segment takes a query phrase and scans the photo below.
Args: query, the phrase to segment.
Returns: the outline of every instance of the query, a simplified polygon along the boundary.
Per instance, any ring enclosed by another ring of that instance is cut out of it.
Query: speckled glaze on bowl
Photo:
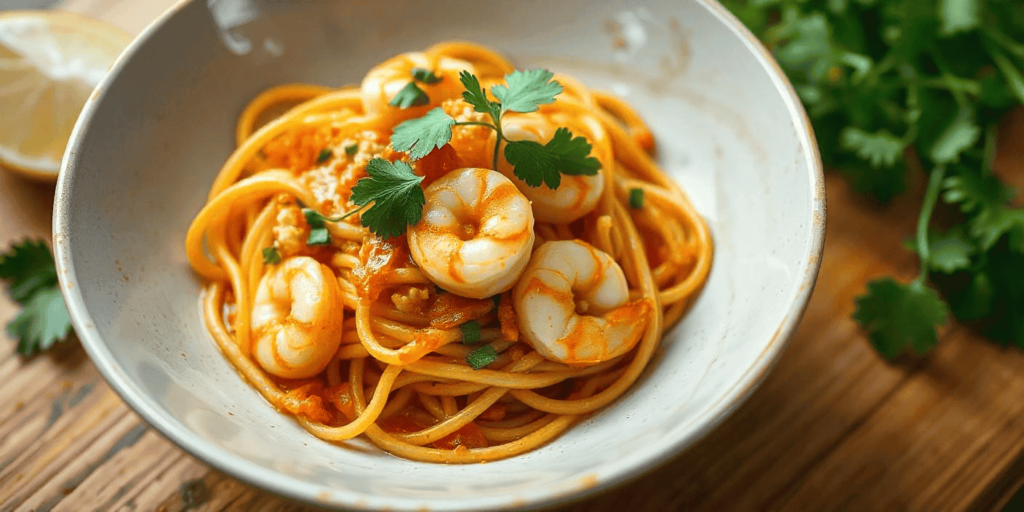
[[[638,475],[695,442],[747,397],[775,362],[804,309],[817,275],[824,231],[824,196],[820,162],[809,126],[794,93],[764,49],[721,6],[710,0],[431,1],[286,1],[212,0],[182,3],[152,26],[129,48],[90,101],[71,138],[57,190],[53,236],[61,282],[75,328],[95,364],[124,399],[151,424],[190,453],[229,474],[277,493],[323,506],[362,510],[483,510],[542,506],[589,494]],[[398,52],[423,48],[443,38],[479,41],[509,55],[520,68],[541,66],[572,74],[588,84],[623,94],[650,124],[658,142],[660,163],[686,188],[713,231],[717,247],[713,270],[704,292],[682,323],[669,331],[645,374],[627,394],[541,449],[509,460],[464,466],[417,463],[392,457],[360,440],[338,447],[313,438],[288,417],[276,413],[226,362],[202,326],[198,301],[201,283],[188,267],[183,248],[187,226],[203,204],[210,184],[233,146],[233,123],[246,101],[265,88],[290,81],[338,85],[356,83],[372,65]]]

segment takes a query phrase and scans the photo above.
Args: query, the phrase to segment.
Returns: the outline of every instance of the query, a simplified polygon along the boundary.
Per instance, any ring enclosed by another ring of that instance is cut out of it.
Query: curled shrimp
[[[577,366],[591,365],[619,356],[632,349],[644,332],[652,307],[648,300],[642,299],[630,302],[627,284],[623,271],[610,255],[578,240],[545,242],[535,251],[527,268],[513,291],[513,302],[521,335],[535,350],[548,359]]]
[[[600,171],[594,176],[577,175],[563,175],[559,187],[553,190],[545,185],[531,187],[514,175],[513,167],[508,163],[503,153],[499,157],[497,170],[512,180],[524,195],[532,202],[535,215],[538,221],[554,223],[568,223],[578,219],[590,212],[596,207],[604,188],[604,180]],[[551,140],[557,128],[571,124],[567,116],[562,113],[543,114],[537,113],[507,115],[503,120],[503,133],[508,140],[528,140],[544,144]],[[574,134],[581,135],[580,131],[574,127]],[[602,168],[609,163],[602,161]]]
[[[459,77],[460,70],[474,71],[473,65],[463,60],[446,57],[432,59],[420,52],[409,52],[395,56],[372,68],[365,77],[361,85],[361,97],[365,114],[370,116],[383,115],[390,115],[400,119],[404,119],[422,116],[427,110],[440,105],[443,101],[454,98],[460,98],[463,90]],[[425,92],[429,101],[425,104],[404,109],[399,109],[390,105],[393,98],[412,81]],[[416,68],[431,71],[441,80],[431,84],[413,80],[413,72]]]
[[[486,298],[511,289],[528,264],[535,237],[533,212],[529,202],[507,178],[492,170],[477,168],[462,168],[446,174],[425,189],[426,202],[422,219],[409,230],[408,237],[410,251],[414,261],[431,280],[445,290],[470,298]]]
[[[263,276],[258,285],[251,316],[252,331],[254,336],[253,355],[257,363],[267,372],[279,377],[293,379],[313,377],[323,371],[331,360],[340,345],[343,316],[343,308],[336,278],[330,268],[307,256],[295,256],[286,260]]]

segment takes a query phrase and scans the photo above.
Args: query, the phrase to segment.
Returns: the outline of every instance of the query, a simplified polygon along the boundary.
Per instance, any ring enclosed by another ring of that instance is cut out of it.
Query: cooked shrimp
[[[252,310],[252,330],[254,338],[254,358],[263,369],[278,377],[293,379],[313,377],[323,371],[337,351],[341,338],[343,307],[336,277],[330,268],[307,256],[295,256],[286,260],[263,276],[258,286]]]
[[[367,73],[361,85],[361,95],[365,114],[370,116],[391,114],[401,118],[419,117],[429,109],[440,105],[444,100],[461,97],[463,87],[459,79],[459,71],[466,70],[475,73],[473,65],[465,61],[448,57],[441,57],[434,62],[421,52],[410,52],[395,56],[376,66]],[[418,68],[431,71],[441,80],[432,84],[415,81],[416,85],[427,94],[429,102],[425,105],[402,109],[391,106],[390,101],[413,80],[413,70]]]
[[[538,352],[548,359],[577,366],[592,365],[618,356],[632,349],[643,333],[652,307],[648,300],[642,299],[630,302],[627,284],[623,271],[610,255],[578,240],[545,242],[534,252],[529,265],[513,291],[513,301],[521,336]]]
[[[599,171],[595,176],[584,176],[562,175],[560,187],[553,190],[544,185],[532,187],[515,177],[512,166],[506,161],[503,152],[499,159],[498,170],[514,182],[521,192],[532,202],[535,215],[538,221],[554,223],[569,223],[589,213],[596,207],[604,188],[604,179]],[[553,136],[558,126],[569,126],[571,121],[563,113],[544,114],[530,113],[505,115],[502,126],[505,137],[511,140],[529,140],[546,144]],[[583,135],[577,127],[573,127],[574,134]],[[607,162],[602,161],[602,168],[606,166]],[[493,135],[491,144],[493,148]]]
[[[470,298],[486,298],[511,289],[527,265],[534,242],[534,219],[530,203],[507,178],[492,170],[476,168],[462,168],[448,173],[425,189],[426,202],[422,219],[409,230],[408,238],[411,255],[418,266],[433,282],[448,291]]]

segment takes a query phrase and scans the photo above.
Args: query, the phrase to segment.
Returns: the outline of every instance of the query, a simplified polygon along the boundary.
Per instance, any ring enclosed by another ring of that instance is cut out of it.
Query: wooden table
[[[916,258],[899,248],[903,238],[912,232],[921,192],[917,191],[884,210],[864,202],[832,175],[826,180],[829,205],[826,248],[819,281],[803,323],[774,371],[752,398],[710,435],[670,463],[636,481],[565,509],[591,512],[630,510],[992,510],[1004,503],[1024,478],[1024,356],[1019,350],[1000,348],[955,325],[943,331],[941,347],[930,359],[907,365],[886,364],[875,354],[850,316],[854,296],[862,292],[866,281],[886,273],[909,279],[916,273]],[[212,470],[177,448],[141,420],[108,387],[75,340],[34,359],[22,359],[4,331],[0,338],[0,510],[305,510]],[[52,187],[34,184],[7,172],[0,172],[0,248],[27,236],[49,236]],[[169,0],[68,0],[62,8],[105,18],[135,33],[173,1]],[[15,303],[0,293],[0,325],[16,314]]]

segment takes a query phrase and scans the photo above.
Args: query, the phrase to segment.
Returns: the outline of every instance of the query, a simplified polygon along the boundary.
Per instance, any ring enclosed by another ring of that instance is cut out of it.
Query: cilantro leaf
[[[977,27],[981,22],[979,14],[980,9],[979,0],[940,0],[938,5],[940,19],[942,24],[940,31],[941,34],[947,36],[952,35],[958,32],[963,32],[971,30]]]
[[[40,350],[48,349],[56,342],[66,338],[71,328],[68,314],[58,287],[57,275],[51,251],[42,240],[27,240],[19,244],[13,246],[9,252],[0,256],[0,278],[7,282],[12,297],[22,305],[23,309],[7,326],[9,333],[19,340],[18,350],[23,356],[28,356]]]
[[[330,148],[325,148],[320,151],[317,158],[317,163],[322,163],[326,161],[333,156],[333,152]]]
[[[971,266],[971,258],[975,250],[974,246],[966,238],[962,233],[954,230],[943,234],[933,234],[929,236],[930,258],[931,269],[948,275]]]
[[[478,78],[467,71],[460,72],[460,80],[466,90],[462,95],[464,100],[472,106],[476,112],[488,114],[497,125],[503,112],[501,104],[489,100],[486,95],[486,91],[481,88]]]
[[[1003,75],[1006,80],[1010,90],[1014,93],[1020,102],[1024,103],[1024,77],[1007,56],[996,48],[989,46],[989,51],[996,66]]]
[[[506,76],[507,86],[499,85],[492,87],[492,93],[501,103],[501,113],[509,111],[525,113],[537,111],[540,104],[549,104],[555,102],[555,97],[564,90],[558,82],[553,80],[553,73],[543,69],[523,71],[516,70]]]
[[[356,154],[358,152],[359,146],[358,144],[352,144],[345,147],[344,150],[347,156],[352,156]]]
[[[842,148],[855,152],[860,158],[869,162],[873,168],[888,167],[895,165],[905,149],[905,145],[903,141],[886,130],[880,130],[874,133],[869,133],[856,127],[847,127],[840,133]]]
[[[938,136],[930,150],[929,158],[936,163],[949,163],[959,161],[960,153],[974,146],[981,134],[981,130],[974,121],[975,115],[973,110],[969,108],[961,108],[955,120]]]
[[[1006,189],[996,178],[958,168],[956,175],[945,178],[943,185],[945,189],[943,196],[945,202],[953,204],[959,204],[962,211],[971,212],[994,205],[1002,204],[1006,197]]]
[[[9,323],[7,327],[9,333],[14,337],[19,339],[18,350],[23,356],[29,356],[36,352],[49,349],[58,341],[65,339],[68,335],[71,328],[69,316],[59,289],[55,287],[49,287],[37,291],[24,305],[22,312]]]
[[[412,75],[413,79],[422,83],[430,85],[431,84],[435,84],[441,81],[443,77],[440,77],[434,74],[432,70],[421,68],[412,68]]]
[[[884,358],[891,359],[908,350],[918,354],[924,354],[934,348],[938,341],[936,328],[945,324],[948,308],[936,292],[919,281],[904,285],[888,277],[868,283],[866,293],[856,298],[857,309],[852,316],[868,334],[874,347]]]
[[[0,256],[0,279],[7,281],[12,298],[23,305],[39,290],[48,287],[53,287],[57,285],[57,275],[51,252],[43,240],[26,240],[20,244],[14,245],[9,252]]]
[[[555,190],[560,184],[561,174],[595,176],[602,165],[596,158],[590,156],[591,146],[584,137],[574,137],[567,128],[559,127],[549,142],[543,145],[533,141],[511,141],[506,145],[504,154],[508,162],[514,166],[514,174],[533,188],[543,184]]]
[[[414,225],[421,219],[425,197],[420,185],[424,178],[414,174],[408,163],[402,161],[390,162],[381,158],[374,158],[368,163],[366,170],[370,177],[361,179],[353,188],[351,199],[357,205],[364,206],[372,202],[374,204],[361,214],[361,224],[380,237],[389,238],[401,235],[406,231],[408,225]]]
[[[452,130],[455,120],[439,107],[431,110],[423,117],[409,120],[402,123],[395,128],[391,138],[391,143],[395,150],[409,152],[410,160],[416,160],[422,158],[436,148],[441,148],[451,140]]]
[[[977,239],[982,250],[987,250],[991,248],[1008,232],[1011,236],[1011,245],[1016,248],[1020,246],[1018,238],[1019,231],[1024,228],[1024,210],[1017,210],[1001,207],[994,207],[983,210],[969,221],[971,235]]]
[[[401,109],[406,109],[415,106],[420,106],[428,104],[430,100],[425,91],[418,87],[414,81],[410,81],[403,89],[402,88],[388,104]]]

